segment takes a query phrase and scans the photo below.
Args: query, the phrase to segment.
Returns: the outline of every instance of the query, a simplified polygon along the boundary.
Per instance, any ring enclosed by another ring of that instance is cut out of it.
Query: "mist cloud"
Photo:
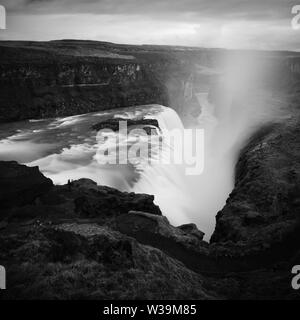
[[[196,0],[57,0],[2,0],[1,3],[6,7],[8,14],[8,30],[0,33],[0,39],[12,39],[45,40],[67,38],[80,38],[111,41],[126,43],[149,43],[206,46],[215,46],[266,49],[281,49],[300,50],[299,43],[300,33],[291,29],[291,8],[298,2],[290,0]]]

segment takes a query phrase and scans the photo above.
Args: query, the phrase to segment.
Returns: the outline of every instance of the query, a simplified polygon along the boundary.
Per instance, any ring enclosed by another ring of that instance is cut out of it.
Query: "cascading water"
[[[165,164],[155,161],[150,163],[142,158],[131,164],[100,165],[97,160],[97,153],[100,147],[96,131],[91,130],[91,126],[95,123],[115,117],[129,119],[144,117],[158,120],[160,129],[159,135],[164,138],[173,128],[185,132],[182,122],[174,110],[157,105],[140,106],[63,118],[38,121],[28,121],[0,126],[0,160],[15,160],[30,166],[39,166],[41,171],[57,184],[65,184],[68,179],[91,178],[101,185],[106,185],[117,188],[122,191],[130,191],[153,194],[164,215],[175,225],[192,222],[197,224],[199,228],[206,233],[206,240],[212,234],[215,223],[215,215],[224,205],[229,194],[233,187],[234,169],[239,151],[245,140],[258,125],[270,119],[270,108],[263,106],[257,100],[238,105],[239,109],[232,114],[232,101],[227,99],[221,107],[210,103],[206,92],[196,94],[202,110],[196,127],[204,129],[204,171],[199,175],[185,175],[186,164]],[[164,142],[161,155],[163,158],[172,146]],[[151,150],[156,150],[160,147],[152,141]],[[274,106],[274,100],[269,96],[270,105]],[[222,112],[216,112],[216,108],[222,108]],[[143,143],[149,143],[146,138]],[[133,143],[129,140],[124,143]]]
[[[142,170],[140,178],[133,187],[133,191],[152,194],[155,194],[155,198],[162,211],[174,225],[177,225],[191,222],[191,220],[188,216],[189,211],[192,210],[191,205],[192,200],[184,169],[185,169],[185,164],[176,164],[171,162],[166,164],[159,162],[155,162],[150,165],[144,165]],[[166,136],[172,129],[178,129],[184,132],[184,128],[182,122],[176,112],[169,108],[164,107],[161,112],[157,113],[155,117],[158,120],[160,128],[162,132],[162,137]],[[162,153],[162,157],[169,154],[169,149],[173,147],[167,144],[163,144]],[[151,148],[156,149],[157,146],[152,145]]]
[[[39,166],[40,170],[57,184],[65,184],[69,179],[74,180],[84,177],[95,180],[98,184],[111,186],[123,191],[132,191],[136,192],[154,194],[156,203],[160,206],[164,214],[176,225],[184,223],[191,222],[187,214],[189,212],[192,200],[184,173],[184,164],[163,164],[156,162],[148,163],[147,159],[139,159],[133,164],[112,164],[102,165],[97,162],[97,153],[100,147],[97,134],[91,130],[91,126],[100,121],[114,117],[126,119],[133,119],[143,117],[159,120],[160,136],[164,137],[172,129],[184,130],[182,123],[176,112],[172,109],[157,105],[148,105],[109,111],[41,121],[28,121],[14,124],[17,130],[11,127],[12,135],[5,136],[6,126],[0,132],[6,137],[0,141],[0,159],[7,160],[16,160],[31,166]],[[170,146],[164,142],[161,157],[168,153]],[[151,141],[150,149],[154,150],[160,147]],[[122,142],[129,145],[133,142],[128,139]],[[146,138],[145,144],[149,143]]]

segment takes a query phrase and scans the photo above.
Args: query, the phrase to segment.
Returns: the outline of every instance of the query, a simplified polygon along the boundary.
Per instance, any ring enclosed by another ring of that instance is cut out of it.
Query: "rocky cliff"
[[[205,288],[203,277],[187,268],[184,264],[168,255],[158,248],[143,245],[119,230],[121,217],[137,210],[147,212],[147,215],[163,219],[159,208],[153,203],[154,197],[147,195],[120,192],[111,188],[98,186],[93,181],[86,179],[71,182],[64,186],[53,186],[37,169],[19,165],[15,162],[0,162],[0,176],[6,175],[4,179],[0,179],[1,196],[7,205],[0,208],[0,261],[7,269],[7,289],[2,296],[6,299],[175,299],[209,299],[218,298],[219,294]],[[181,241],[196,239],[187,232],[177,230],[177,238]],[[21,190],[31,190],[30,197],[22,197],[22,204],[19,200]],[[9,184],[15,186],[15,191],[7,188],[7,176],[11,177]],[[171,235],[174,233],[173,228],[166,223]],[[40,189],[41,185],[48,186]]]
[[[44,43],[18,43],[2,42],[0,46],[0,82],[2,90],[0,101],[0,121],[7,121],[20,120],[28,118],[42,118],[76,114],[127,106],[157,103],[164,105],[177,105],[177,100],[180,95],[182,77],[181,62],[167,52],[158,52],[126,47],[120,47],[94,42],[67,41],[59,42]]]
[[[153,196],[130,193],[123,193],[111,188],[100,186],[88,179],[73,181],[63,186],[55,186],[35,168],[28,168],[13,162],[0,162],[0,185],[2,200],[6,205],[0,210],[0,262],[7,267],[8,287],[3,297],[7,299],[108,299],[276,299],[280,298],[295,299],[300,297],[291,287],[291,266],[299,264],[300,244],[299,207],[299,145],[299,116],[284,124],[274,124],[261,129],[249,142],[241,153],[236,170],[236,185],[223,210],[218,213],[216,229],[210,244],[203,240],[203,233],[193,224],[173,227],[153,202]]]
[[[13,121],[31,118],[44,118],[71,115],[134,105],[142,105],[154,103],[172,107],[182,116],[195,111],[193,92],[209,90],[216,77],[223,69],[224,60],[235,61],[235,55],[243,56],[247,53],[230,52],[225,50],[188,48],[156,46],[133,46],[91,41],[66,40],[64,41],[38,42],[0,42],[0,83],[1,87],[0,104],[0,122]],[[281,75],[278,84],[282,85],[294,80],[296,74],[299,81],[297,53],[261,53],[256,55],[254,59],[265,62],[276,61],[276,73]],[[269,76],[268,82],[274,81],[274,74]],[[247,59],[244,64],[247,68]]]

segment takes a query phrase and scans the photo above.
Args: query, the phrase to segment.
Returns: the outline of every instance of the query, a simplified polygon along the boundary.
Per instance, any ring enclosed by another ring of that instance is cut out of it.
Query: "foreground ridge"
[[[153,196],[143,194],[125,193],[109,187],[99,186],[90,179],[81,179],[62,186],[55,186],[35,168],[31,168],[12,162],[0,162],[0,185],[2,206],[0,213],[0,257],[7,270],[8,286],[3,298],[10,299],[20,298],[71,299],[208,299],[297,298],[296,292],[292,290],[290,272],[293,265],[299,263],[299,183],[300,179],[299,122],[296,118],[286,123],[268,126],[260,130],[249,142],[241,153],[236,169],[236,183],[224,209],[218,213],[216,228],[210,243],[203,241],[203,233],[193,224],[173,227],[153,202]]]

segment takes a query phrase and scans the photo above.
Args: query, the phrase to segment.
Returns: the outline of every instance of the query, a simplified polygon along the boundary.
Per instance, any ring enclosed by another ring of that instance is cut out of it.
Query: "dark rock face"
[[[216,229],[212,237],[213,242],[231,241],[235,243],[241,242],[249,246],[260,243],[266,247],[283,240],[283,238],[294,232],[298,224],[300,205],[300,128],[298,120],[294,120],[282,125],[275,125],[264,128],[255,135],[243,151],[237,164],[236,175],[236,185],[223,210],[218,213]]]
[[[129,106],[155,103],[165,105],[169,105],[169,97],[163,79],[165,75],[157,76],[157,72],[165,72],[169,76],[174,60],[170,61],[162,55],[158,56],[158,60],[154,63],[151,58],[146,56],[139,57],[135,55],[135,50],[131,53],[121,48],[105,48],[105,44],[94,42],[62,41],[64,42],[34,43],[11,43],[1,42],[0,47],[0,83],[2,90],[0,101],[0,122],[21,120],[31,118],[44,118],[64,116]]]
[[[31,203],[37,198],[48,191],[53,185],[52,181],[41,174],[38,167],[34,167],[30,168],[25,166],[20,165],[16,162],[6,162],[0,161],[0,197],[1,209],[10,208],[18,206],[23,206]]]
[[[203,238],[205,234],[201,231],[199,230],[195,224],[191,223],[189,224],[185,224],[178,227],[178,229],[182,230],[184,233],[190,236],[197,238],[199,240],[203,240]]]
[[[88,218],[93,218],[101,216],[112,216],[127,213],[132,210],[138,210],[148,212],[155,215],[161,215],[161,212],[158,206],[154,204],[154,196],[148,195],[146,194],[124,193],[112,188],[106,187],[99,187],[96,189],[91,189],[91,187],[86,188],[86,183],[79,185],[75,182],[74,187],[80,192],[80,196],[74,199],[76,213],[81,217]]]
[[[209,257],[208,243],[202,240],[204,234],[195,227],[193,227],[193,232],[189,231],[174,227],[170,224],[166,217],[154,215],[144,212],[131,211],[127,214],[118,216],[116,220],[117,229],[122,233],[135,238],[141,243],[158,248],[170,256],[180,261],[190,269],[197,272],[206,271],[215,272],[217,267],[213,257]]]
[[[25,55],[24,61],[7,61],[6,53],[14,50],[16,55],[22,56],[22,49],[8,48],[4,45],[1,49],[0,81],[3,93],[0,98],[0,122],[21,120],[31,118],[45,118],[77,114],[128,106],[156,103],[167,104],[167,97],[163,88],[149,72],[144,64],[133,59],[107,59],[85,56],[74,56],[66,53],[62,54],[58,48],[54,55],[50,55],[46,51],[28,48],[29,52],[35,51],[31,58]]]
[[[0,122],[15,121],[31,118],[48,118],[62,116],[66,116],[135,105],[160,104],[173,108],[179,115],[195,117],[200,112],[198,100],[194,96],[186,96],[188,86],[196,90],[202,87],[210,87],[213,77],[200,70],[203,66],[218,69],[220,62],[237,52],[217,49],[198,49],[157,46],[130,46],[92,41],[84,41],[66,40],[64,41],[36,42],[9,42],[1,41],[0,46],[0,84],[1,88],[0,103]],[[254,58],[265,66],[271,64],[271,71],[266,82],[289,87],[300,81],[299,72],[299,55],[295,53],[273,53],[269,55],[263,52]]]
[[[161,240],[168,242],[172,250],[178,245],[197,252],[205,252],[207,245],[202,239],[204,235],[201,231],[200,232],[194,224],[193,227],[193,232],[181,229],[180,227],[176,228],[171,225],[170,224],[166,217],[151,214],[144,212],[131,211],[127,214],[121,215],[117,218],[117,227],[120,232],[135,237],[139,241],[146,244],[157,244],[154,246],[158,247]],[[196,235],[202,235],[202,237],[194,236]],[[163,250],[163,244],[161,248]]]

